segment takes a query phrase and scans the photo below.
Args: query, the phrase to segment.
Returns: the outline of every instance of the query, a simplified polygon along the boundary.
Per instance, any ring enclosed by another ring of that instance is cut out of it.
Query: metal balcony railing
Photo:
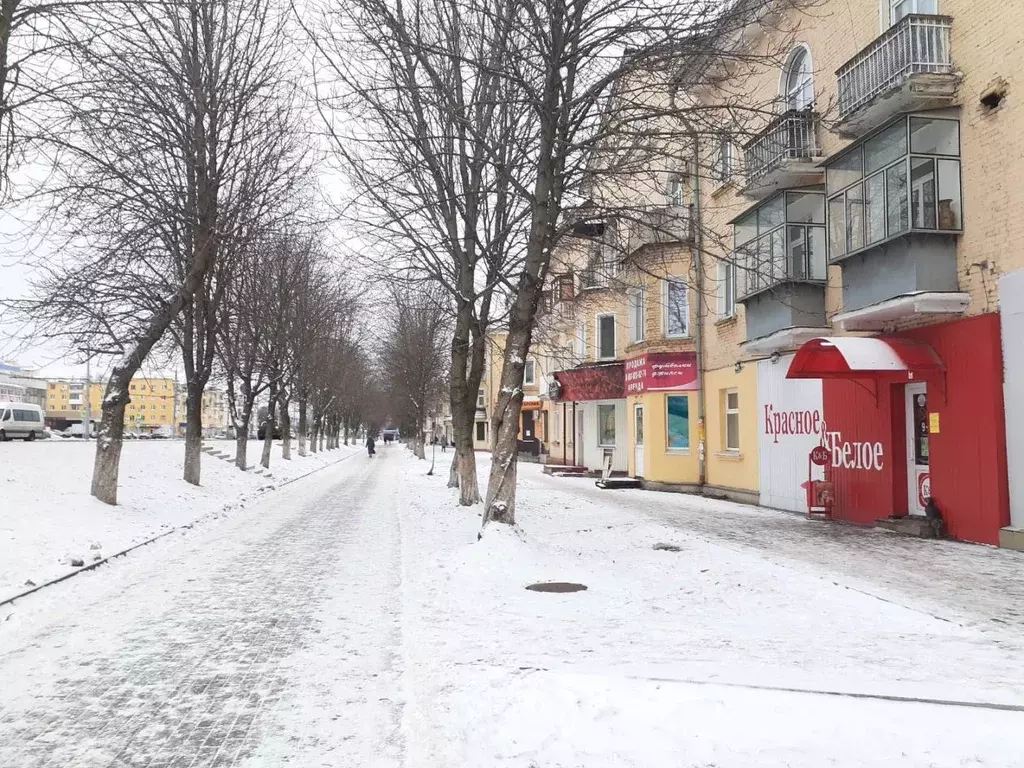
[[[629,223],[625,252],[629,255],[645,245],[654,244],[680,243],[690,241],[692,234],[692,220],[689,206],[677,205],[652,205],[643,207],[632,213],[633,218]]]
[[[765,129],[745,145],[745,171],[748,185],[755,185],[769,174],[777,170],[787,161],[799,159],[809,159],[821,155],[818,139],[819,114],[810,110],[789,110],[773,120]]]
[[[948,74],[953,72],[950,51],[950,37],[951,17],[930,15],[908,15],[880,36],[837,71],[839,121],[843,120],[876,97],[901,85],[909,76],[917,74]]]

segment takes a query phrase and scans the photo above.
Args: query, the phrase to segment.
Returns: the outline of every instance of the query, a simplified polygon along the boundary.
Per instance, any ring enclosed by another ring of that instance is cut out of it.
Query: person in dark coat
[[[375,453],[375,444],[372,434],[367,435],[366,445],[368,452],[368,456],[372,457]]]

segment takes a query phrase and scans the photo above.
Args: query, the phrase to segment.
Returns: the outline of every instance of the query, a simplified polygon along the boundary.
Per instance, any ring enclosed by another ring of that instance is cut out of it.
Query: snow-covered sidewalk
[[[90,496],[89,491],[95,444],[56,439],[31,443],[11,442],[0,444],[0,601],[75,570],[71,560],[80,560],[86,565],[175,528],[242,508],[262,492],[352,454],[356,447],[346,447],[304,458],[282,461],[279,445],[275,445],[270,476],[239,472],[227,461],[204,453],[202,460],[202,487],[190,486],[181,479],[184,445],[181,441],[127,441],[123,447],[118,506],[111,508]],[[222,454],[234,455],[233,441],[212,441],[209,445]],[[258,461],[262,443],[250,443],[250,458]]]
[[[359,455],[253,502],[246,511],[164,539],[95,571],[30,596],[0,611],[0,768],[120,768],[333,766],[363,768],[753,768],[1024,766],[1024,640],[1014,627],[958,615],[972,593],[987,613],[986,584],[999,585],[1005,563],[948,588],[964,592],[945,617],[933,594],[895,588],[900,565],[891,566],[883,584],[858,577],[886,545],[881,540],[861,552],[851,534],[843,557],[827,563],[798,551],[814,541],[791,532],[774,548],[727,534],[745,516],[755,531],[776,513],[680,496],[591,492],[583,481],[562,482],[541,476],[539,466],[520,466],[519,533],[492,527],[478,541],[480,507],[460,508],[446,485],[448,454],[432,475],[401,446],[388,446],[374,460]],[[941,549],[947,572],[973,567],[981,549],[951,546]],[[588,590],[556,595],[525,590],[528,584],[548,581],[582,582]]]

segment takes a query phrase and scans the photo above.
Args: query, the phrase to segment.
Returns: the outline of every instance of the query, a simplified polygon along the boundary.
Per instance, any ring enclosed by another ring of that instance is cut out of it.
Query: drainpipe
[[[698,375],[698,431],[699,437],[698,448],[699,471],[698,482],[702,488],[706,482],[706,439],[705,414],[704,340],[704,307],[705,301],[702,251],[701,176],[699,158],[699,147],[696,132],[692,130],[691,135],[693,140],[695,164],[694,183],[694,202],[691,213],[694,220],[694,239],[693,258],[695,270],[697,295],[696,364]]]

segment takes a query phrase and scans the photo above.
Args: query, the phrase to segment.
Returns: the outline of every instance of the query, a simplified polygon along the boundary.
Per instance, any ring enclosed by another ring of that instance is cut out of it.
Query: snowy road
[[[432,476],[400,446],[390,446],[372,460],[359,453],[240,510],[35,594],[0,612],[0,768],[207,768],[211,766],[327,768],[818,768],[822,766],[906,768],[1024,767],[1024,644],[1011,613],[1003,623],[997,616],[1017,603],[1018,556],[991,549],[905,541],[803,523],[793,516],[686,496],[597,492],[591,482],[543,477],[537,466],[521,466],[520,535],[497,527],[478,540],[480,508],[459,508],[445,485],[446,463]],[[524,586],[546,580],[580,581],[590,589],[567,595],[529,593]]]
[[[360,455],[223,525],[74,581],[46,598],[75,601],[41,626],[24,628],[20,645],[5,648],[0,667],[0,764],[6,768],[121,766],[238,766],[267,742],[266,734],[289,719],[281,704],[292,670],[284,663],[301,657],[302,650],[325,640],[337,647],[330,666],[346,680],[345,697],[334,698],[332,716],[344,723],[332,744],[334,765],[400,765],[399,709],[379,702],[394,660],[387,654],[397,630],[398,531],[391,488],[380,480],[382,462],[370,464]],[[315,738],[301,745],[307,755],[318,746]],[[328,625],[339,634],[326,639],[321,634]],[[317,668],[303,670],[315,679]]]

